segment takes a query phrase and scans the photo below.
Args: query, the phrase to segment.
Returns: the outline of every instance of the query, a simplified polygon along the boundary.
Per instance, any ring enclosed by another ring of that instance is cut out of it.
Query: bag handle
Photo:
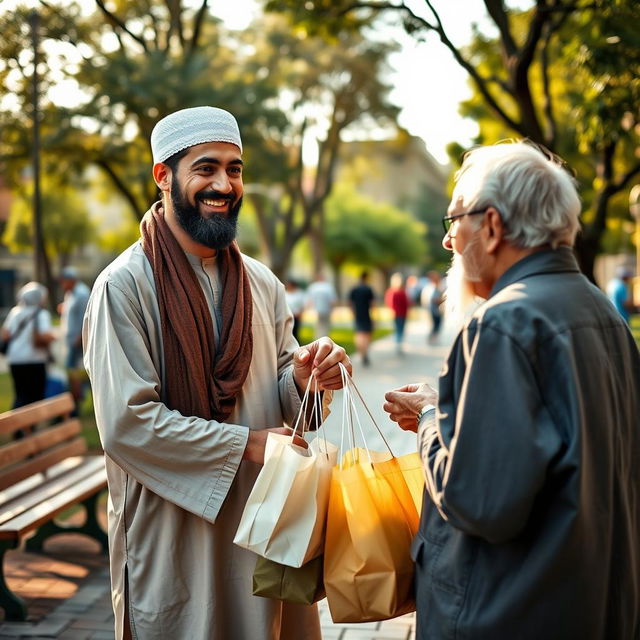
[[[359,416],[355,400],[354,391],[383,441],[391,456],[395,457],[391,448],[388,442],[368,407],[355,383],[342,363],[339,363],[343,384],[343,392],[344,396],[343,407],[343,415],[341,439],[341,451],[344,451],[344,436],[345,424],[347,424],[350,443],[352,449],[356,449],[355,443],[354,416],[368,456],[370,464],[372,464],[370,452]],[[340,463],[340,468],[342,468],[342,457]]]
[[[326,436],[326,430],[324,426],[321,395],[319,391],[317,380],[313,374],[309,378],[301,403],[301,405],[293,427],[287,427],[292,430],[291,437],[291,444],[302,420],[300,435],[302,437],[309,432],[309,423],[313,422],[318,425],[317,431],[321,432],[325,444],[324,451],[326,457],[329,458],[328,451],[328,446]],[[307,422],[307,414],[309,402],[313,402],[311,413]],[[314,385],[313,396],[313,400],[310,400],[312,382]]]

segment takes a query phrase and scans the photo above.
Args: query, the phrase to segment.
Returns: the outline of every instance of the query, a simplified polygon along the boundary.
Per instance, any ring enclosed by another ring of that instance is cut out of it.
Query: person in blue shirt
[[[615,276],[609,282],[607,286],[607,295],[617,310],[628,324],[630,320],[630,315],[636,311],[635,305],[633,303],[632,297],[629,285],[631,281],[632,275],[631,269],[625,266],[620,266],[616,269]]]

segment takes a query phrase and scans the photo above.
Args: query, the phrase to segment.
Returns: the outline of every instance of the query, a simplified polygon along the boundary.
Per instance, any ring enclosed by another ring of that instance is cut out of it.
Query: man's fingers
[[[308,349],[304,348],[299,350],[295,353],[294,357],[297,364],[306,364],[309,360],[311,355]]]

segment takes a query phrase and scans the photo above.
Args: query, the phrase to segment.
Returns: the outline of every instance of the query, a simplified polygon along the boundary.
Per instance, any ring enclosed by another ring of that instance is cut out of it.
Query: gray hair
[[[475,148],[466,153],[461,167],[455,177],[454,199],[462,197],[466,209],[477,209],[492,206],[498,210],[506,227],[504,238],[511,244],[521,248],[531,248],[547,244],[555,248],[559,245],[573,245],[580,226],[579,217],[581,206],[574,179],[567,172],[559,158],[527,142],[517,141]]]

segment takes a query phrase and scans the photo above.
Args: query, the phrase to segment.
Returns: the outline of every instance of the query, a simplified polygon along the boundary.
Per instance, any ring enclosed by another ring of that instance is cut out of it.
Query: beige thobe
[[[315,640],[321,637],[316,606],[293,605],[252,595],[252,577],[256,556],[232,543],[244,505],[261,466],[241,460],[250,429],[278,427],[291,422],[300,404],[292,373],[292,355],[297,345],[291,334],[292,318],[286,307],[284,287],[264,265],[244,255],[253,298],[253,355],[249,372],[235,408],[227,423],[183,415],[162,403],[163,381],[172,373],[164,368],[160,321],[152,269],[138,242],[105,269],[94,285],[84,322],[85,365],[92,383],[97,424],[105,453],[109,487],[109,536],[112,590],[118,640],[123,635],[125,592],[128,588],[129,616],[133,637],[145,640]],[[215,307],[216,285],[210,266],[188,256],[213,311]]]

